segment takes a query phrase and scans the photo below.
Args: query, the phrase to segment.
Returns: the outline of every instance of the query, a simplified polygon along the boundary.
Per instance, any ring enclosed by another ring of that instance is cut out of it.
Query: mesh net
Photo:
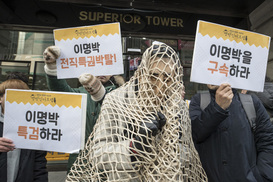
[[[88,140],[84,149],[79,155],[67,177],[67,181],[165,181],[190,181],[194,182],[207,181],[206,175],[203,169],[197,152],[194,147],[191,136],[191,127],[187,105],[183,100],[183,70],[178,57],[174,50],[165,44],[155,44],[148,48],[144,53],[140,64],[133,77],[124,85],[108,94],[104,100],[99,117],[93,131]],[[166,123],[161,130],[158,131],[156,135],[149,135],[150,131],[146,123],[153,123],[152,121],[158,112],[162,113],[166,118]],[[147,134],[146,137],[140,130],[145,130]],[[142,139],[136,141],[137,137]]]

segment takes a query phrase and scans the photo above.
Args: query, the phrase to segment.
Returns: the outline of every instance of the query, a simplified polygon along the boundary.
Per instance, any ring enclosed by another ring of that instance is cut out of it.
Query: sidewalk
[[[67,165],[67,161],[49,161],[47,164],[48,174],[48,178],[49,180],[47,181],[52,182],[65,182],[66,177],[67,173],[67,168],[66,170]]]
[[[48,175],[49,181],[50,182],[65,182],[66,176],[66,171],[49,171]]]

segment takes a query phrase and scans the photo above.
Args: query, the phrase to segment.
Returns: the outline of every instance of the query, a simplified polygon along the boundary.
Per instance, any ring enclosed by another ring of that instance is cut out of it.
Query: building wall
[[[270,36],[271,37],[273,37],[273,1],[271,0],[266,0],[265,2],[258,7],[249,15],[249,19],[252,25],[251,26],[251,31],[252,31]],[[269,76],[273,81],[273,43],[271,39],[271,43],[269,53],[267,69],[267,76]]]

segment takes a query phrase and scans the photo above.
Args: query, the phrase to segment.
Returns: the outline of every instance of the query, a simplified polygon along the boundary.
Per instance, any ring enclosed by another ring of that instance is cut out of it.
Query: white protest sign
[[[86,107],[86,94],[67,93],[59,92],[36,91],[9,89],[6,90],[5,112],[4,121],[4,131],[3,136],[12,139],[16,148],[41,150],[71,153],[77,152],[84,147]]]
[[[270,37],[264,35],[238,29],[203,21],[198,21],[195,43],[190,81],[200,83],[218,85],[222,83],[230,83],[232,88],[236,88],[257,91],[263,91],[264,85],[270,41]]]
[[[121,41],[120,23],[111,23],[109,24],[104,24],[92,26],[87,26],[71,28],[61,29],[55,29],[54,32],[55,45],[61,48],[61,54],[57,62],[57,78],[77,78],[83,73],[89,73],[95,76],[108,75],[115,75],[124,73]]]

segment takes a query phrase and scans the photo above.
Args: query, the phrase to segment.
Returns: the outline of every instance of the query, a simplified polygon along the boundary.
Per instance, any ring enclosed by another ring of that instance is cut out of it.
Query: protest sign
[[[4,124],[4,131],[3,136],[12,139],[16,148],[29,149],[71,153],[77,152],[84,147],[86,107],[86,94],[39,91],[20,90],[12,89],[7,89],[6,92],[5,111]]]
[[[83,73],[89,73],[95,76],[108,75],[115,75],[124,73],[121,41],[120,23],[111,23],[109,24],[104,24],[92,26],[87,26],[70,28],[60,29],[55,29],[54,32],[55,45],[61,49],[61,54],[57,61],[57,78],[77,78]]]
[[[264,85],[270,41],[270,37],[260,34],[212,23],[203,21],[198,21],[193,57],[191,76],[190,81],[200,83],[218,85],[222,83],[229,83],[234,88],[256,91],[263,91]]]

